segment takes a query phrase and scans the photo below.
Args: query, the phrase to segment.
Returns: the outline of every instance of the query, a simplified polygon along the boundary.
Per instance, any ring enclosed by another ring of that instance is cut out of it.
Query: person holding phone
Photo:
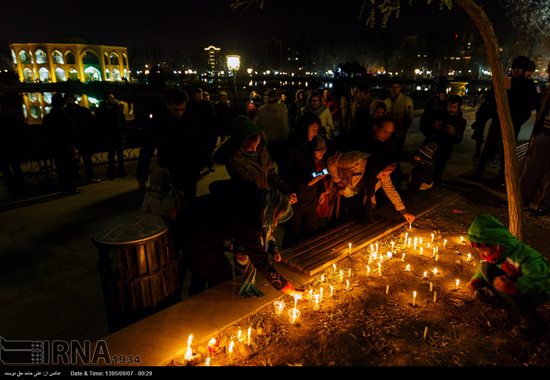
[[[327,175],[316,169],[315,150],[317,146],[317,136],[322,124],[318,116],[312,113],[307,113],[298,119],[294,129],[287,139],[283,141],[279,155],[279,172],[281,179],[297,194],[297,202],[292,205],[294,213],[292,218],[286,224],[283,242],[283,249],[290,247],[302,240],[314,236],[318,230],[317,213],[317,207],[319,200],[320,186],[324,191],[323,180]]]

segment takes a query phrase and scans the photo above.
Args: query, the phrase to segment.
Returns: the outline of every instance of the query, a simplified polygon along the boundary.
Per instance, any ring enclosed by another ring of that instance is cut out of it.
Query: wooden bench
[[[351,254],[359,252],[370,244],[390,234],[409,223],[397,212],[392,204],[387,204],[375,211],[375,221],[372,225],[363,222],[349,221],[322,233],[293,247],[280,252],[283,262],[309,276],[320,273],[333,264],[350,256],[349,244],[352,244]],[[462,189],[447,187],[443,185],[436,189],[432,189],[428,198],[424,201],[407,204],[407,209],[417,217],[421,216],[444,204],[448,203],[462,194]]]

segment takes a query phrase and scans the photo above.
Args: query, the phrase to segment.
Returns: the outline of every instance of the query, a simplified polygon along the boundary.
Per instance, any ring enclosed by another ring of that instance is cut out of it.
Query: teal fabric
[[[255,280],[256,270],[250,261],[246,267],[241,286],[239,291],[239,295],[244,298],[262,297],[266,295],[255,286]]]

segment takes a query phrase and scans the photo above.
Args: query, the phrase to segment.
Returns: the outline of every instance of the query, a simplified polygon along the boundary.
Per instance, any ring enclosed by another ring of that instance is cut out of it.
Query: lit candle
[[[251,334],[251,329],[249,326],[248,333],[247,342],[248,346],[250,346]]]
[[[406,271],[410,271],[410,264],[408,264],[405,270]]]
[[[349,243],[349,256],[351,256],[351,251],[352,245],[353,244]]]
[[[343,272],[344,271],[340,270],[340,281],[342,284],[343,280]]]
[[[238,330],[237,340],[240,341],[241,341],[241,337],[242,333],[241,330]]]
[[[433,290],[433,284],[434,283],[430,282],[430,289],[429,287],[431,293]]]
[[[425,327],[423,336],[423,340],[425,340],[427,336],[428,328],[429,327]]]
[[[423,240],[420,236],[419,240],[419,244],[422,245]]]
[[[387,285],[386,288],[386,294],[389,294],[389,285]]]
[[[330,285],[330,295],[332,298],[333,294],[333,287],[334,286]]]
[[[427,248],[430,248],[431,247],[431,243],[427,243]]]
[[[348,273],[348,277],[351,277],[351,268],[349,268]]]
[[[379,276],[381,276],[381,263],[380,262],[378,263],[379,269]]]
[[[436,302],[437,300],[437,292],[434,291],[434,297],[433,302]]]
[[[434,273],[436,276],[438,272],[437,268],[434,268],[433,274]]]
[[[187,345],[188,344],[186,353],[184,358],[187,360],[190,360],[192,357],[192,352],[191,347],[193,336],[192,334],[191,334],[188,339]]]
[[[426,278],[427,276],[427,271],[425,271],[423,275],[423,278]]]
[[[349,280],[346,280],[346,291],[349,291]]]
[[[432,232],[431,237],[431,243],[433,244],[434,239],[434,235]]]
[[[471,259],[471,254],[468,253],[467,256],[467,261],[469,262]]]
[[[279,300],[274,302],[275,312],[275,314],[281,316],[279,315],[283,315],[282,314],[285,304],[283,301]]]
[[[416,249],[417,247],[417,239],[419,238],[415,237],[414,240],[414,244],[413,248]]]
[[[372,257],[373,253],[372,251],[371,254],[369,256],[368,264],[370,265],[372,261]]]
[[[409,223],[409,229],[412,229],[412,225],[413,224]]]
[[[375,243],[376,249],[376,254],[378,254],[379,247],[378,243]]]
[[[292,310],[291,308],[288,312],[290,319],[290,323],[293,324],[295,323],[297,318],[299,317],[301,313],[298,309],[294,308]]]
[[[406,244],[407,243],[408,233],[405,234],[404,244]]]
[[[391,243],[392,249],[391,249],[393,253],[394,249],[394,242],[392,239]]]
[[[411,238],[408,238],[408,244],[407,245],[409,249],[411,245]]]
[[[445,238],[443,246],[445,249],[447,241]]]
[[[209,366],[210,360],[210,358],[207,358],[206,363],[206,364],[204,365]]]
[[[459,286],[459,281],[457,278],[456,283],[455,289],[458,290]]]
[[[321,277],[321,282],[324,282],[325,279],[323,274]]]
[[[433,247],[433,251],[432,258],[436,257],[435,256],[436,251],[436,247]]]
[[[403,252],[401,261],[404,262],[405,252],[404,254]]]
[[[392,252],[387,252],[388,259],[389,258],[393,257],[392,256]]]
[[[312,297],[313,300],[315,304],[314,305],[314,310],[319,310],[320,295],[318,294],[314,294]]]
[[[374,253],[374,247],[372,243],[370,245],[371,253]]]
[[[337,265],[333,264],[333,270],[334,268],[333,273],[336,273],[336,266]]]
[[[370,276],[370,268],[371,267],[367,266],[367,276]]]
[[[463,243],[464,239],[462,235],[460,238],[460,242]]]
[[[436,255],[435,259],[436,263],[438,261],[440,256],[438,255]]]
[[[439,250],[439,246],[436,246],[436,252],[437,254]]]
[[[298,297],[296,296],[294,296],[295,300],[295,304],[294,309],[296,309],[297,305],[297,301]]]
[[[420,254],[423,255],[423,247],[420,247]]]
[[[230,365],[234,365],[233,354],[233,349],[234,343],[235,342],[231,341],[228,349]]]
[[[412,305],[414,308],[415,304],[416,296],[416,291],[413,292],[413,298]]]

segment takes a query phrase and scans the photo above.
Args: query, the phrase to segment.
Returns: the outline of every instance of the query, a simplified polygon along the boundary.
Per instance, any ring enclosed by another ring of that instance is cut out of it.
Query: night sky
[[[158,45],[168,53],[177,48],[186,53],[212,45],[227,49],[231,47],[244,50],[271,37],[281,38],[283,34],[293,35],[304,25],[309,33],[322,35],[327,32],[346,38],[363,38],[370,33],[363,20],[357,19],[363,0],[321,1],[301,0],[268,0],[263,10],[254,5],[245,11],[230,9],[233,0],[159,1],[150,1],[148,6],[142,6],[143,2],[94,0],[90,1],[75,0],[71,1],[51,0],[41,2],[24,0],[14,1],[0,0],[0,39],[6,39],[9,43],[40,42],[55,42],[61,37],[69,34],[85,38],[92,44],[132,47],[136,45],[150,46]],[[456,5],[452,10],[438,11],[438,0],[427,6],[425,0],[415,0],[414,7],[410,7],[407,0],[403,0],[400,19],[392,18],[387,26],[406,35],[415,33],[427,24],[440,23],[455,23],[460,26],[465,15],[464,11]],[[490,17],[495,11],[503,13],[497,0],[487,0],[485,8]]]

